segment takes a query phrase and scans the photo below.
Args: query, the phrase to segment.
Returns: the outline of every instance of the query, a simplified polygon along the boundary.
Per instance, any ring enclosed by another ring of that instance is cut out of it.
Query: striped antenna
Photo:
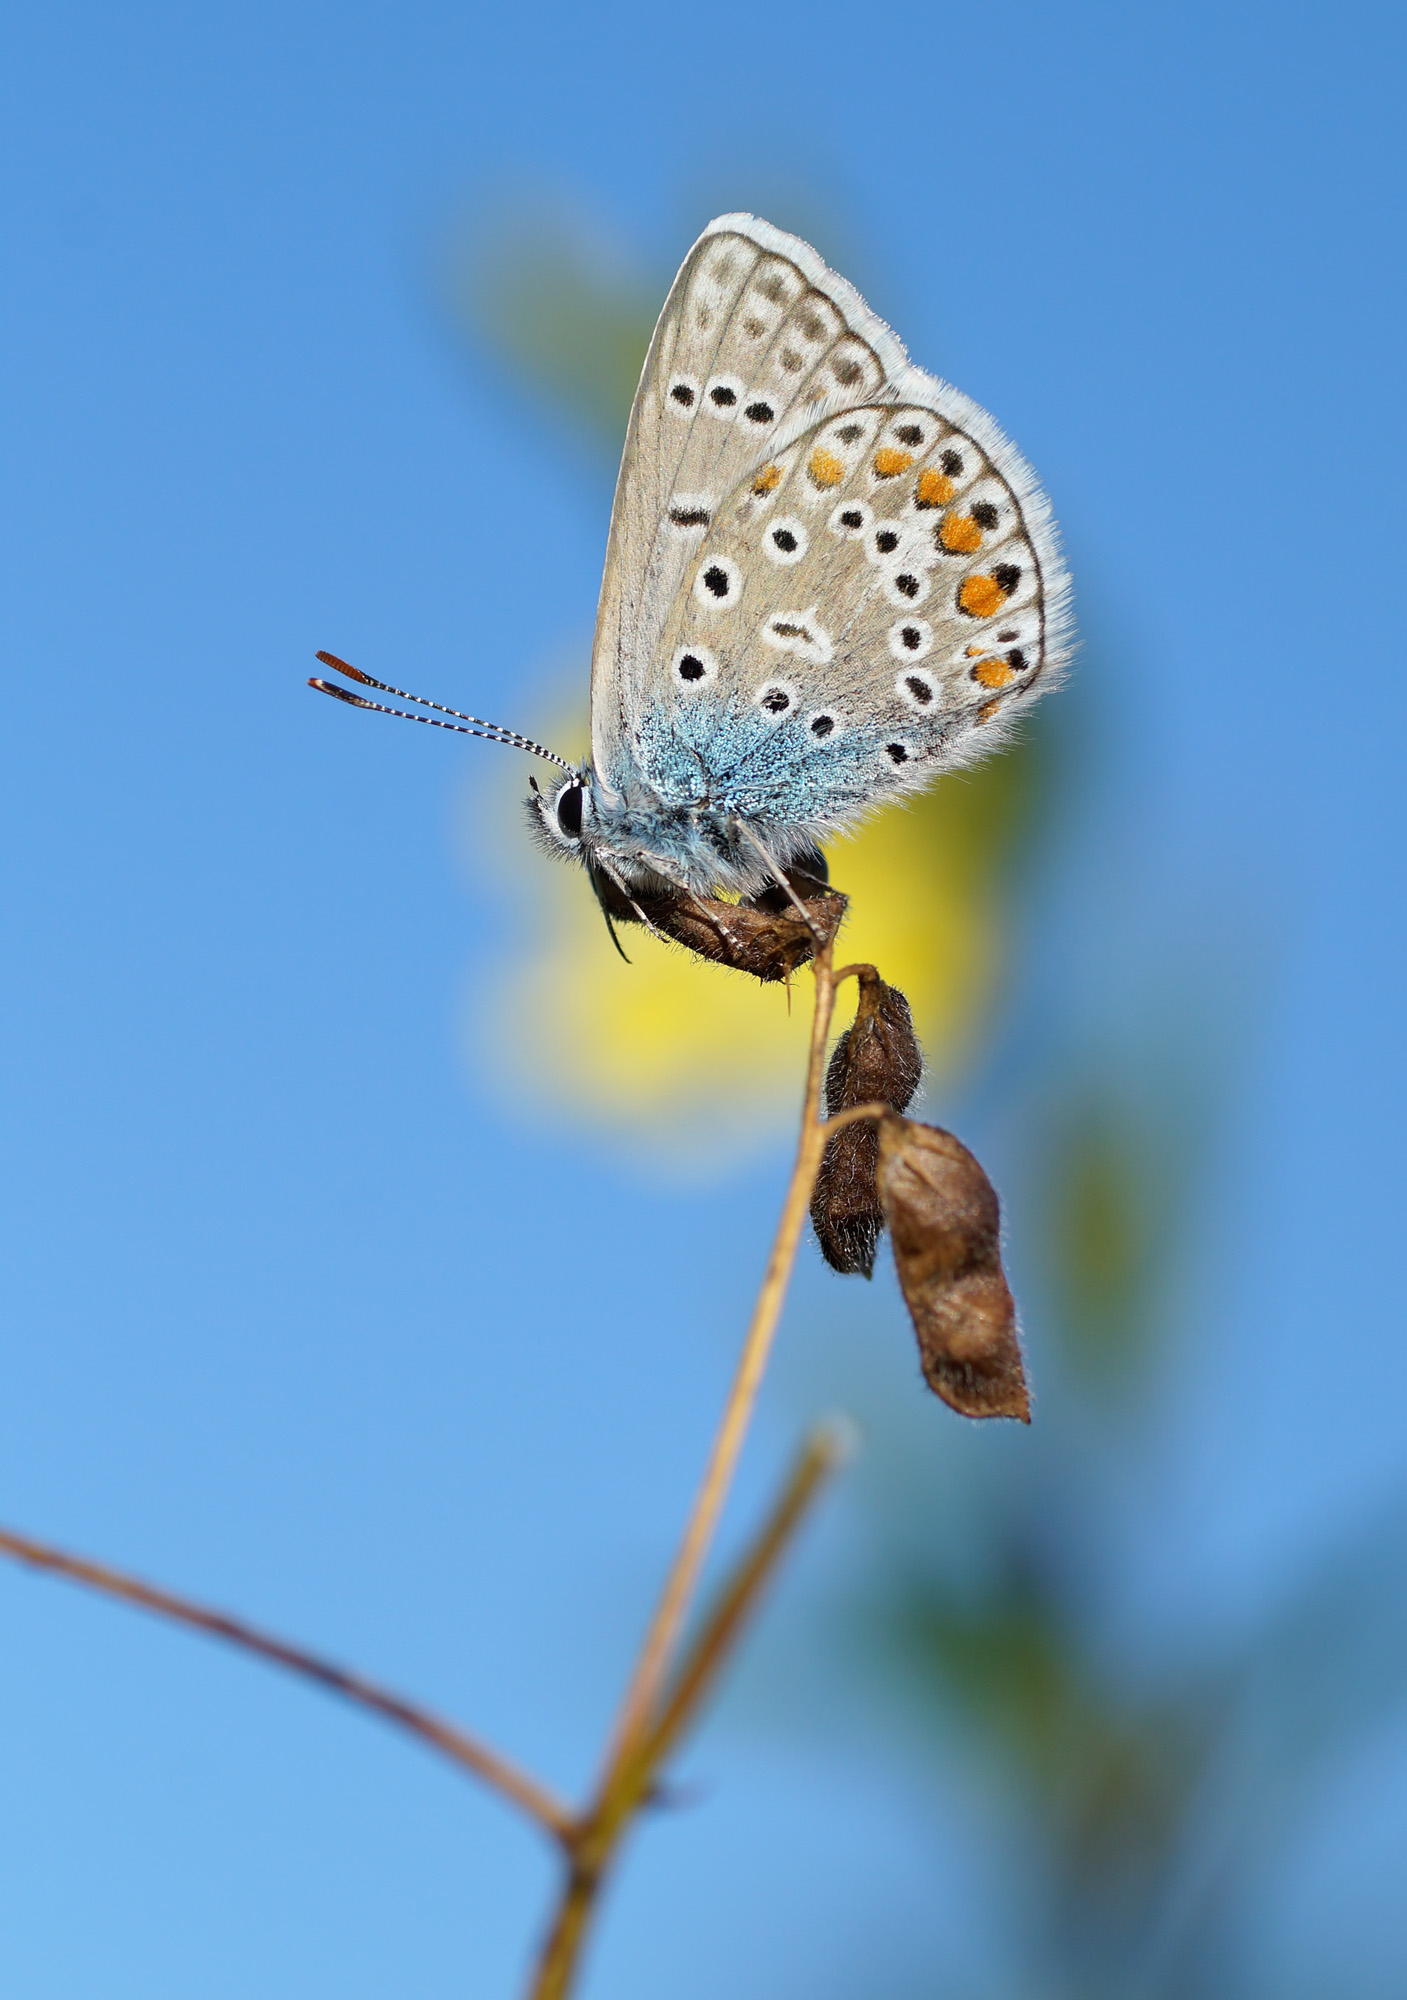
[[[375,679],[328,652],[319,650],[316,657],[327,666],[358,683],[435,710],[441,715],[459,718],[454,722],[439,721],[436,716],[417,715],[366,699],[319,677],[310,678],[309,685],[319,691],[355,706],[432,726],[477,736],[526,751],[573,773],[574,767],[559,756],[525,736]]]

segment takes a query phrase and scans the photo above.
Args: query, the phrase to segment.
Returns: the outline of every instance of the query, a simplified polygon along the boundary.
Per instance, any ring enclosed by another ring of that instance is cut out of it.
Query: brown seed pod
[[[938,1128],[891,1115],[879,1124],[878,1185],[883,1211],[891,1231],[898,1276],[915,1327],[924,1375],[931,1388],[954,1410],[972,1417],[1008,1416],[1031,1421],[1012,1296],[1001,1265],[999,1200],[979,1162],[955,1137]]]
[[[813,957],[820,942],[829,942],[838,930],[848,903],[844,895],[827,887],[823,859],[818,855],[785,871],[807,913],[804,918],[780,887],[772,887],[756,897],[736,904],[672,889],[657,894],[635,893],[633,905],[616,884],[601,875],[593,878],[598,900],[613,923],[639,923],[641,912],[655,929],[707,960],[751,974],[764,982],[781,982]]]
[[[860,972],[856,1022],[838,1041],[827,1072],[826,1101],[828,1116],[865,1103],[884,1102],[897,1112],[906,1109],[921,1079],[922,1061],[906,997],[867,967]],[[811,1214],[817,1240],[827,1262],[840,1273],[871,1275],[884,1219],[876,1180],[879,1152],[877,1121],[867,1120],[844,1127],[829,1138],[813,1192]]]

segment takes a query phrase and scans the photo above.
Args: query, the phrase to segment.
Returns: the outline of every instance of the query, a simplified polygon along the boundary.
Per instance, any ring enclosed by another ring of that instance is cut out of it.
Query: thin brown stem
[[[603,1869],[573,1862],[570,1869],[538,1962],[530,1992],[530,2000],[565,2000],[575,1976],[585,1938],[596,1909]]]
[[[830,1116],[820,1127],[823,1139],[827,1139],[847,1126],[859,1122],[879,1119],[892,1114],[892,1106],[882,1101],[875,1101],[850,1107]]]
[[[829,949],[824,947],[815,958],[816,996],[799,1144],[778,1227],[724,1411],[685,1531],[642,1647],[616,1721],[606,1770],[613,1770],[654,1705],[735,1470],[780,1315],[806,1216],[822,1149],[818,1113],[826,1044],[835,999]]]
[[[362,1677],[238,1620],[109,1567],[67,1553],[9,1530],[0,1529],[0,1553],[225,1641],[313,1681],[408,1731],[505,1796],[563,1845],[572,1838],[573,1822],[568,1810],[533,1779],[451,1723]]]
[[[679,1667],[641,1754],[651,1777],[697,1715],[749,1617],[825,1482],[839,1469],[852,1450],[848,1426],[833,1422],[817,1429],[806,1440],[783,1489],[765,1523],[723,1587]]]
[[[816,993],[798,1146],[774,1240],[723,1413],[686,1526],[618,1713],[595,1804],[583,1814],[571,1845],[571,1865],[530,1989],[531,2000],[566,2000],[605,1873],[630,1821],[647,1795],[654,1770],[710,1682],[750,1605],[826,1468],[806,1462],[781,1504],[720,1606],[690,1658],[690,1665],[660,1710],[661,1692],[744,1442],[782,1309],[825,1144],[825,1130],[819,1116],[826,1053],[837,984],[828,944],[813,959]],[[866,969],[847,966],[841,978]]]

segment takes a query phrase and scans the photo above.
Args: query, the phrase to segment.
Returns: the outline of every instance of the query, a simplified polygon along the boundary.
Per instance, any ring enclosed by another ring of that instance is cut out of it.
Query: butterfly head
[[[527,802],[532,822],[551,851],[565,858],[586,858],[585,851],[595,827],[596,816],[590,766],[584,765],[547,789],[540,788],[535,778],[530,780],[531,794]]]

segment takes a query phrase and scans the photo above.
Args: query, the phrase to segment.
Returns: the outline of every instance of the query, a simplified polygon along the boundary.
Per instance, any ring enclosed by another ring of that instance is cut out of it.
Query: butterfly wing
[[[753,822],[831,831],[885,796],[924,785],[940,770],[973,760],[1000,739],[1003,723],[1057,676],[1068,650],[1068,587],[1046,507],[1030,476],[984,414],[911,369],[900,400],[873,402],[835,414],[800,435],[730,493],[685,573],[661,635],[651,698],[635,721],[638,765],[649,786],[671,804],[706,798]]]
[[[594,770],[607,787],[627,784],[633,767],[632,723],[657,698],[659,649],[671,608],[723,500],[746,476],[769,463],[777,440],[835,410],[875,396],[907,365],[901,343],[806,244],[749,215],[732,215],[713,221],[686,258],[657,324],[633,408],[615,498],[593,653],[592,730]]]
[[[747,215],[717,220],[690,252],[664,308],[637,395],[615,505],[593,667],[593,747],[597,776],[624,790],[637,778],[667,803],[711,802],[757,823],[825,831],[845,825],[866,806],[984,753],[1022,703],[1055,681],[1070,649],[1069,586],[1048,504],[1031,472],[988,415],[959,392],[909,364],[900,341],[805,244]]]

